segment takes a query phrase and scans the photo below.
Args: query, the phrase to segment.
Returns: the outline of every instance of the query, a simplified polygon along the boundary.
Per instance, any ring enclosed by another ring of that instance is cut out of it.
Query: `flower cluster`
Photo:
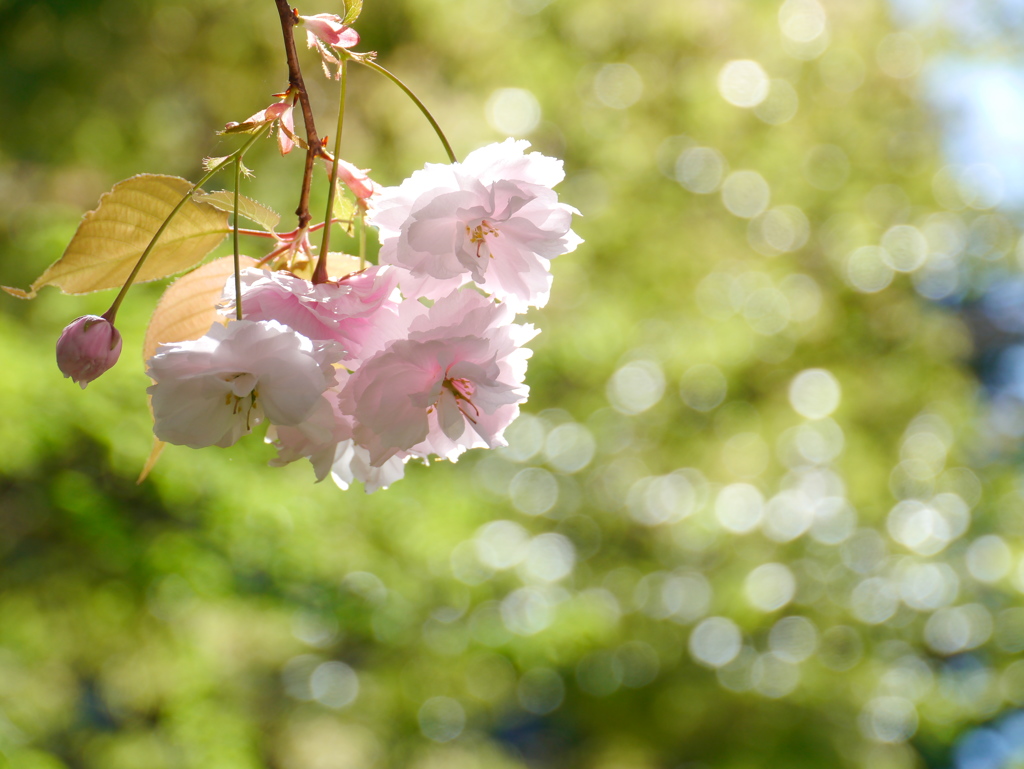
[[[455,461],[467,448],[504,446],[503,434],[529,393],[524,381],[529,350],[523,346],[537,333],[532,325],[514,323],[516,314],[546,304],[551,284],[550,259],[574,249],[581,240],[570,230],[573,208],[559,202],[551,188],[563,178],[561,161],[525,151],[529,143],[510,140],[474,151],[461,164],[429,165],[395,188],[377,188],[368,201],[367,221],[377,229],[381,243],[379,265],[317,284],[282,271],[248,269],[241,274],[241,319],[214,324],[200,340],[162,345],[148,362],[156,436],[163,441],[195,447],[231,445],[263,420],[270,424],[266,439],[277,448],[276,466],[308,458],[320,480],[330,474],[342,488],[359,479],[369,492],[402,478],[405,461],[436,456]],[[222,312],[235,315],[233,279],[225,290]]]
[[[573,207],[558,203],[553,187],[564,178],[561,161],[535,153],[523,154],[529,142],[508,140],[472,152],[462,164],[444,165],[429,164],[396,188],[385,189],[376,200],[368,221],[379,228],[381,239],[380,263],[402,266],[408,271],[400,283],[404,293],[437,299],[470,280],[518,312],[546,304],[551,286],[550,259],[575,249],[582,240],[570,230]]]

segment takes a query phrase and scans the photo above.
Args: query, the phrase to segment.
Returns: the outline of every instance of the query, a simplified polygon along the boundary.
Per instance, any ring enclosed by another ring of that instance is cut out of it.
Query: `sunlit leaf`
[[[272,209],[261,203],[243,195],[239,195],[239,214],[262,227],[272,233],[280,221],[280,215]],[[194,196],[196,200],[210,204],[222,211],[232,213],[234,209],[234,194],[230,191],[223,190],[209,193],[201,193]]]
[[[198,339],[205,334],[213,323],[222,318],[216,311],[216,304],[220,298],[227,279],[233,272],[233,257],[227,256],[212,261],[180,278],[170,285],[159,300],[146,332],[143,349],[144,358],[148,360],[153,355],[160,344]],[[255,266],[257,261],[249,257],[240,257],[242,268]]]
[[[122,286],[143,252],[176,205],[192,188],[192,183],[178,177],[144,174],[121,182],[101,197],[98,208],[86,214],[62,257],[45,270],[28,291],[4,287],[12,295],[30,300],[42,286],[53,285],[68,294],[81,294]],[[226,214],[205,203],[188,199],[163,233],[136,278],[137,282],[157,280],[185,270],[197,264],[221,242],[228,231]]]
[[[363,4],[363,0],[346,0],[345,5],[345,13],[343,21],[347,25],[353,24],[357,19],[361,13]]]
[[[343,184],[339,180],[337,187],[333,203],[333,217],[341,221],[339,222],[349,236],[354,235],[354,222],[358,212],[357,206],[354,199],[350,195],[346,194]]]

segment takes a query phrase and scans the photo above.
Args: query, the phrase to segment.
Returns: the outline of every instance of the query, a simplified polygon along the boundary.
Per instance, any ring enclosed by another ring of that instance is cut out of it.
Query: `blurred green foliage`
[[[937,128],[918,92],[914,41],[892,36],[884,4],[826,2],[824,29],[813,2],[659,0],[633,6],[609,0],[368,0],[358,27],[364,42],[431,107],[460,155],[513,131],[567,164],[561,199],[579,208],[583,248],[556,261],[552,303],[529,318],[541,327],[528,379],[533,396],[506,449],[428,468],[410,464],[405,480],[373,496],[314,483],[309,467],[266,468],[273,451],[254,437],[229,450],[168,448],[148,481],[134,484],[151,445],[140,342],[160,286],[135,288],[118,318],[126,344],[121,364],[82,393],[53,366],[53,340],[71,318],[106,308],[110,295],[64,297],[48,289],[33,303],[0,298],[0,766],[7,768],[426,769],[744,769],[767,766],[891,769],[946,765],[950,744],[968,728],[1024,703],[1021,498],[1007,448],[986,426],[967,324],[938,303],[950,261],[964,272],[1004,268],[1017,234],[1007,220],[940,185]],[[82,214],[115,182],[140,171],[198,177],[201,157],[228,153],[240,140],[213,132],[262,108],[287,84],[276,10],[270,0],[4,1],[0,18],[0,280],[24,287],[61,253]],[[391,83],[354,67],[342,154],[386,185],[445,155],[422,117]],[[257,173],[244,192],[292,216],[302,161],[265,143],[246,159]],[[333,126],[337,92],[299,42],[321,133]],[[313,211],[323,210],[326,184],[316,185]]]

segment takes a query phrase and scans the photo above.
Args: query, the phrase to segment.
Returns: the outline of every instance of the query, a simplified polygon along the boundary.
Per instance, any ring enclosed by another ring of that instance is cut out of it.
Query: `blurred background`
[[[468,453],[458,464],[410,465],[405,480],[373,496],[314,481],[308,464],[268,469],[273,450],[254,436],[228,450],[169,447],[145,484],[134,482],[152,446],[140,346],[160,285],[135,288],[118,316],[125,343],[121,364],[84,391],[59,375],[52,350],[60,329],[78,315],[105,311],[112,294],[68,297],[48,288],[32,303],[0,295],[0,767],[15,769],[743,769],[768,766],[885,769],[1004,769],[1024,764],[1024,523],[1020,468],[1024,413],[1024,257],[1019,228],[1024,196],[1024,5],[1017,0],[648,0],[365,0],[360,47],[407,81],[436,114],[459,155],[512,134],[566,161],[561,197],[584,213],[574,227],[587,244],[556,261],[551,305],[527,318],[541,327],[530,370],[531,399],[502,451]],[[83,214],[116,182],[140,171],[198,178],[202,156],[227,154],[241,141],[213,132],[266,106],[287,84],[277,12],[271,0],[0,0],[0,283],[24,288],[63,251]],[[388,185],[445,156],[429,125],[391,83],[353,67],[343,155]],[[246,158],[257,174],[244,191],[292,217],[303,163],[265,141]],[[337,95],[312,53],[300,50],[321,133],[333,133]],[[326,185],[318,177],[313,211],[322,211]],[[331,1],[300,13],[342,12]]]

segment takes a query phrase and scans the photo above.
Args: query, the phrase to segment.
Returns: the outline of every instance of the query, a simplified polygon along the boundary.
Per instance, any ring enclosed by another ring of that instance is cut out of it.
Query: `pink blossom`
[[[160,346],[148,363],[148,374],[156,383],[146,390],[152,397],[156,437],[166,442],[198,448],[214,445],[230,446],[266,417],[273,425],[296,426],[308,418],[323,400],[323,393],[335,380],[334,362],[341,356],[338,346],[331,342],[314,342],[276,321],[232,321],[226,326],[215,323],[201,339]]]
[[[338,55],[338,49],[346,49],[357,45],[361,39],[352,27],[345,26],[342,19],[336,15],[328,14],[319,14],[312,16],[298,16],[307,26],[307,44],[309,48],[317,50],[321,57],[324,72],[327,77],[336,79],[340,78],[341,60]],[[331,72],[331,65],[335,65],[335,71]]]
[[[248,320],[277,320],[312,340],[331,340],[339,343],[345,351],[343,360],[350,360],[364,355],[364,347],[376,351],[390,335],[397,333],[397,303],[392,299],[398,280],[395,268],[372,266],[364,270],[347,276],[337,281],[318,284],[278,271],[247,269],[241,272],[243,317]],[[224,291],[223,312],[232,315],[234,308],[234,294],[233,279],[229,279]]]
[[[342,17],[332,14],[318,14],[310,16],[301,16],[297,17],[305,24],[307,31],[307,42],[309,49],[317,46],[317,38],[330,47],[348,49],[360,43],[360,37],[356,31],[343,23]]]
[[[360,201],[369,201],[379,194],[383,188],[367,176],[369,169],[360,169],[343,159],[338,159],[338,179],[344,183]],[[333,170],[333,162],[325,158],[325,165],[329,176]]]
[[[326,391],[311,413],[301,422],[293,426],[270,426],[265,441],[274,445],[277,450],[277,457],[270,462],[270,466],[282,466],[304,458],[310,460],[318,482],[323,480],[332,469],[338,444],[351,438],[352,429],[350,418],[340,413],[338,406],[339,385],[335,384]],[[343,377],[348,373],[339,370],[336,375]]]
[[[58,367],[66,378],[70,378],[84,389],[88,383],[94,380],[113,366],[118,359],[122,348],[122,337],[111,322],[101,316],[87,315],[77,319],[65,327],[56,345],[56,355]]]
[[[273,466],[282,466],[303,458],[308,459],[312,465],[318,482],[330,474],[337,485],[344,490],[357,480],[363,483],[367,493],[386,487],[404,476],[404,463],[411,455],[405,452],[398,453],[379,467],[371,466],[368,450],[352,441],[352,418],[340,412],[338,395],[349,375],[346,371],[337,371],[339,383],[328,389],[324,398],[304,421],[295,426],[270,426],[266,440],[277,448],[278,456],[269,463]]]
[[[415,301],[403,303],[399,313],[410,328],[407,337],[394,340],[355,370],[341,391],[340,409],[353,417],[355,443],[368,448],[371,465],[379,466],[402,451],[420,455],[435,454],[453,460],[467,448],[505,446],[502,433],[516,416],[529,391],[523,383],[529,351],[521,346],[537,333],[530,325],[511,325],[513,313],[508,305],[496,305],[472,290],[451,293],[428,308]]]
[[[463,163],[450,165],[428,164],[398,187],[385,188],[375,201],[367,221],[378,228],[381,241],[380,262],[405,266],[411,273],[400,285],[407,297],[414,292],[435,300],[470,280],[518,312],[547,303],[551,284],[550,259],[575,249],[582,240],[570,229],[572,215],[579,211],[559,201],[552,187],[564,178],[561,161],[535,153],[523,154],[529,143],[510,139],[472,152]]]

